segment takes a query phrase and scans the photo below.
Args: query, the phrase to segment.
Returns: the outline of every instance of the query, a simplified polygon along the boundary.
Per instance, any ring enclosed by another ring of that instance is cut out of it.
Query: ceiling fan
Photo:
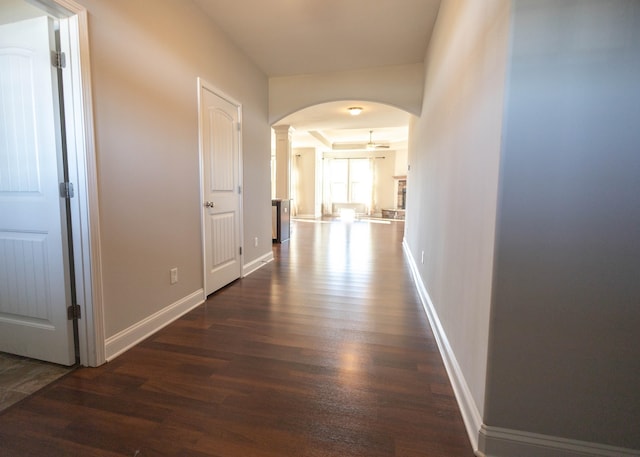
[[[377,143],[373,142],[372,137],[373,130],[370,130],[370,137],[369,141],[366,146],[367,151],[368,150],[383,149],[388,149],[390,146],[387,144]]]

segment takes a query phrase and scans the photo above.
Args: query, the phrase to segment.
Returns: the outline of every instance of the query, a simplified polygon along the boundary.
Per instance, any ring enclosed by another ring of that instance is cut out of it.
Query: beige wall
[[[244,238],[245,264],[271,250],[269,184],[269,126],[267,120],[268,86],[266,77],[224,37],[191,1],[159,0],[78,0],[88,9],[98,165],[106,336],[110,337],[202,288],[202,266],[199,193],[197,77],[201,77],[243,104],[244,190]],[[179,283],[169,285],[169,269],[179,268]],[[259,237],[259,248],[253,248],[253,237]]]
[[[421,117],[413,119],[410,125],[409,162],[410,170],[408,174],[406,240],[459,365],[464,382],[469,390],[476,416],[482,415],[484,402],[496,208],[502,124],[502,110],[509,16],[509,2],[498,0],[477,2],[450,0],[443,2],[427,57],[424,100]],[[424,264],[420,263],[424,251]]]
[[[304,108],[323,103],[341,100],[362,100],[382,103],[402,109],[413,114],[419,114],[422,98],[424,69],[422,64],[417,64],[380,67],[344,72],[270,78],[269,83],[269,121],[274,124],[286,116]]]
[[[322,179],[321,169],[322,163],[317,159],[322,154],[314,148],[295,148],[293,151],[294,193],[294,199],[293,203],[296,211],[295,215],[307,217],[319,217],[321,214],[315,211],[319,208],[318,200],[321,200],[321,194],[317,192],[318,188],[318,178]]]
[[[400,149],[396,150],[395,167],[394,176],[403,176],[407,174],[408,162],[408,151],[405,147],[405,149]]]
[[[396,151],[389,150],[375,152],[375,156],[378,157],[374,162],[374,171],[375,175],[374,188],[376,207],[374,211],[376,215],[380,215],[382,209],[388,209],[395,208],[397,199],[395,181],[393,177],[395,174]]]

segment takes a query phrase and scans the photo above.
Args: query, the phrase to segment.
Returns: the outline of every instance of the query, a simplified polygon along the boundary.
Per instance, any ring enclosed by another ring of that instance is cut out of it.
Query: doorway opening
[[[242,214],[242,160],[241,127],[242,106],[199,77],[198,83],[200,153],[201,174],[202,236],[205,297],[216,291],[242,276],[242,248],[241,244],[243,227]]]
[[[399,208],[398,193],[406,194],[406,178],[408,166],[408,143],[410,114],[400,109],[378,103],[354,100],[346,100],[315,105],[298,111],[283,118],[273,126],[272,159],[272,198],[290,200],[291,215],[296,218],[314,219],[336,217],[349,214],[355,217],[382,218],[403,212],[405,208]]]
[[[43,0],[39,1],[5,0],[0,16],[3,40],[0,44],[0,99],[4,114],[0,127],[11,141],[5,141],[0,148],[3,175],[0,187],[0,246],[3,250],[0,280],[8,285],[0,296],[1,350],[67,365],[78,362],[89,367],[104,363],[104,336],[102,328],[100,253],[94,142],[90,84],[87,21],[86,9],[69,0]],[[59,331],[62,337],[48,338]]]

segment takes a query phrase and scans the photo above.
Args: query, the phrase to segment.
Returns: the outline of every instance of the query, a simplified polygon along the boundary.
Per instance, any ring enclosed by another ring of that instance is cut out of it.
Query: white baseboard
[[[514,456],[523,457],[625,457],[640,456],[640,450],[635,450],[576,440],[572,440],[558,437],[483,425],[480,431],[479,442],[480,448],[476,454],[480,457],[510,457]]]
[[[243,265],[242,277],[245,277],[249,275],[265,265],[270,262],[274,260],[273,252],[270,250],[268,253],[254,260],[247,264]]]
[[[106,339],[105,344],[105,357],[106,361],[110,361],[159,330],[194,308],[205,302],[204,290],[200,289],[124,330]],[[266,264],[274,260],[273,252],[269,251],[268,253],[249,263],[243,266],[242,276],[244,277],[254,272]]]
[[[159,330],[204,302],[205,298],[203,289],[200,289],[137,323],[122,331],[106,339],[105,344],[105,352],[106,360],[110,361]]]
[[[437,313],[419,273],[417,265],[407,244],[403,241],[403,247],[408,259],[412,275],[419,295],[429,321],[458,403],[473,450],[478,457],[640,457],[640,451],[581,441],[484,425],[482,419],[439,319]]]
[[[468,436],[475,453],[478,449],[478,438],[480,429],[482,425],[482,419],[477,406],[471,394],[470,390],[440,321],[437,313],[419,273],[417,265],[405,240],[402,245],[408,258],[411,271],[419,296],[433,332],[460,409]]]

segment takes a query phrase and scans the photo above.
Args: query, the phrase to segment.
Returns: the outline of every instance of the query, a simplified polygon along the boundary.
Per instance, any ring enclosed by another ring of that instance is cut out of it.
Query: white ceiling
[[[217,0],[195,0],[220,28],[270,77],[310,74],[422,62],[441,0]]]
[[[336,72],[385,66],[422,63],[441,0],[194,0],[229,37],[269,77]],[[368,142],[370,129],[374,130],[374,141],[392,143],[405,142],[409,115],[397,109],[378,104],[352,101],[319,105],[295,113],[277,123],[295,127],[294,146],[307,146],[310,140],[307,131],[320,132],[328,142]],[[362,106],[366,110],[356,119],[346,114],[346,108],[352,105]]]

